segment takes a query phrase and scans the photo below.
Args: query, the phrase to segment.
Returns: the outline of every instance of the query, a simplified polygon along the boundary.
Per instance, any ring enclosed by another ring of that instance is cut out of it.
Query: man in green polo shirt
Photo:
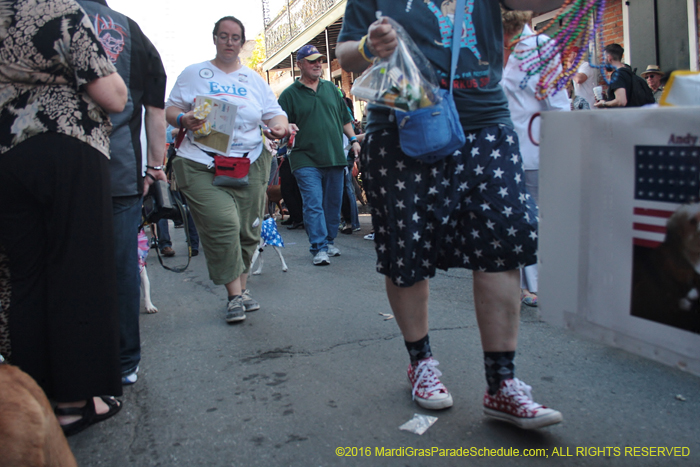
[[[282,92],[278,102],[288,116],[290,123],[295,123],[299,128],[289,160],[302,194],[304,221],[310,244],[310,252],[314,255],[313,265],[330,265],[329,256],[340,256],[340,251],[334,244],[340,219],[345,168],[347,164],[343,146],[343,133],[347,136],[352,144],[352,151],[357,155],[361,149],[353,130],[351,117],[341,96],[331,81],[319,79],[323,72],[323,56],[314,45],[304,45],[297,53],[297,63],[301,71],[301,77]]]

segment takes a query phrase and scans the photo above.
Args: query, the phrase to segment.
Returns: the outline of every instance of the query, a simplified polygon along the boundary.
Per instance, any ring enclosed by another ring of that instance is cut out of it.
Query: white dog
[[[138,234],[138,248],[139,268],[141,283],[141,288],[144,293],[144,300],[145,308],[147,313],[155,313],[159,311],[153,304],[151,300],[150,289],[150,282],[148,276],[146,265],[146,260],[149,250],[149,241],[145,232],[142,228]]]
[[[282,263],[282,268],[283,272],[287,271],[288,267],[279,248],[285,247],[284,246],[282,239],[277,229],[276,223],[273,218],[268,218],[262,223],[261,238],[258,248],[254,254],[251,263],[251,270],[258,260],[258,267],[251,273],[254,275],[258,275],[262,273],[263,260],[261,256],[260,256],[266,245],[271,245],[277,253]]]

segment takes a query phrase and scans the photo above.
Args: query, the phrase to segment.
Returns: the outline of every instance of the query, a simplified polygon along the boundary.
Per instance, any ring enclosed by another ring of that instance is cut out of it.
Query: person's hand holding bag
[[[392,54],[398,45],[398,40],[396,31],[390,23],[387,17],[382,17],[369,26],[366,42],[368,48],[372,55],[381,58],[387,58]]]

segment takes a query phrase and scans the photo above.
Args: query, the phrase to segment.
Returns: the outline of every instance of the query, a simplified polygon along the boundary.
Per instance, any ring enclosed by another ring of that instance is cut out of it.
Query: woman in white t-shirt
[[[243,321],[247,313],[261,308],[245,287],[251,259],[260,237],[261,220],[272,155],[264,146],[262,127],[266,137],[275,139],[284,137],[293,129],[271,90],[258,74],[241,64],[239,53],[245,41],[245,28],[239,20],[229,15],[216,22],[213,33],[216,55],[214,59],[188,66],[179,76],[166,105],[166,120],[173,126],[188,129],[187,134],[179,148],[173,167],[179,188],[185,196],[200,236],[210,277],[216,285],[225,285],[228,296],[226,321],[231,323]],[[201,128],[205,122],[194,117],[194,102],[197,95],[209,96],[229,102],[237,106],[231,146],[227,157],[248,157],[250,161],[248,185],[240,187],[216,186],[212,184],[215,172],[213,156],[193,143],[193,132]]]

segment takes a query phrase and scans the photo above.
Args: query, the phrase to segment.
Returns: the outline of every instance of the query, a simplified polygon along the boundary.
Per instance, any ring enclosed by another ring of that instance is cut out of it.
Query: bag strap
[[[453,91],[454,76],[456,71],[460,47],[464,17],[465,0],[457,0],[456,5],[453,30],[452,43],[451,65],[450,72],[450,95]]]

